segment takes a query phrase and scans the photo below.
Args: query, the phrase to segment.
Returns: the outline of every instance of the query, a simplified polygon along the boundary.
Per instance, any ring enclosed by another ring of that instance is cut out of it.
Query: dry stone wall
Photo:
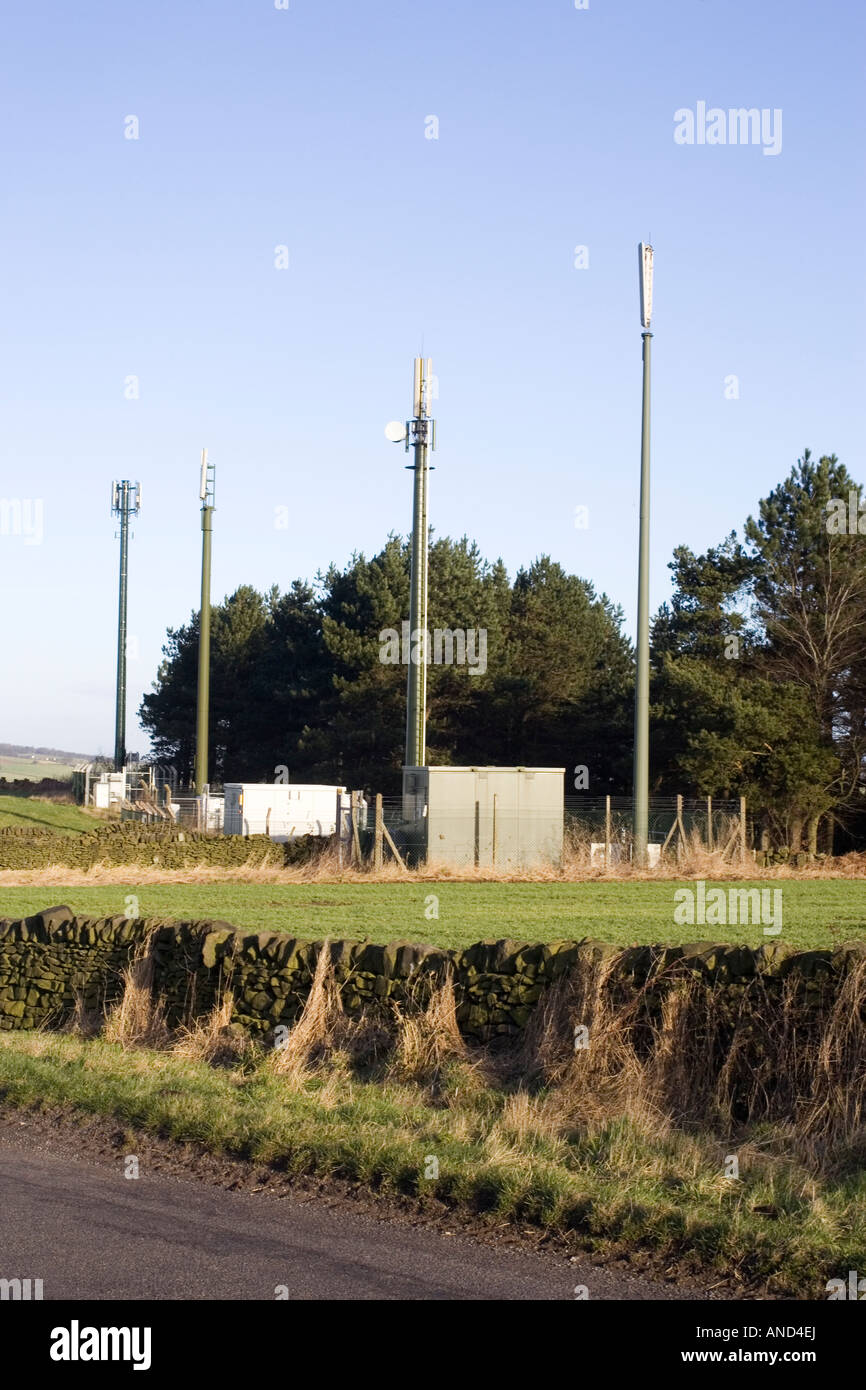
[[[102,1009],[120,995],[124,969],[138,952],[153,956],[153,991],[164,999],[172,1022],[206,1013],[229,987],[234,997],[233,1021],[259,1035],[294,1021],[308,993],[323,942],[297,939],[280,932],[245,933],[224,922],[172,922],[155,919],[79,918],[67,907],[59,905],[22,920],[0,920],[0,1030],[60,1025],[80,999],[88,1010]],[[866,942],[831,950],[797,951],[774,942],[756,949],[703,942],[678,947],[644,946],[624,950],[587,939],[528,945],[508,940],[477,943],[463,950],[446,950],[408,941],[381,944],[353,941],[328,942],[345,1009],[352,1013],[418,995],[449,972],[455,983],[459,1026],[468,1037],[484,1041],[521,1032],[546,988],[591,962],[615,961],[616,985],[628,994],[650,982],[684,974],[703,979],[734,1000],[759,976],[767,992],[778,994],[792,977],[803,1000],[826,1001],[855,964],[866,960]],[[646,995],[652,1008],[653,988]]]
[[[244,837],[205,834],[166,824],[146,825],[133,822],[106,822],[93,831],[67,834],[27,827],[0,827],[0,869],[36,869],[57,866],[89,869],[97,865],[155,865],[168,869],[200,865],[235,867],[247,864],[283,866],[307,861],[327,843],[321,837],[303,836],[283,844],[262,835]]]

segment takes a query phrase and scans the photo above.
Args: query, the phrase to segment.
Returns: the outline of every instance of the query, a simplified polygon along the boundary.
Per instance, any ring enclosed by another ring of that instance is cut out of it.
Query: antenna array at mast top
[[[200,498],[204,506],[213,508],[214,504],[215,470],[213,463],[209,463],[207,449],[203,447],[201,456],[200,479]]]
[[[414,362],[413,416],[417,419],[426,417],[429,413],[431,397],[432,379],[432,360],[417,356]]]

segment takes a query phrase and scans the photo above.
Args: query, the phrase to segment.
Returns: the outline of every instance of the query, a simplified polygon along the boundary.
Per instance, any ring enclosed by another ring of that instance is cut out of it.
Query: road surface
[[[454,1234],[332,1207],[318,1199],[228,1191],[191,1179],[143,1172],[137,1179],[124,1177],[121,1159],[114,1165],[34,1150],[23,1135],[17,1139],[0,1138],[0,1278],[42,1278],[45,1299],[194,1300],[198,1299],[383,1300],[574,1300],[576,1285],[585,1285],[591,1299],[674,1300],[684,1295],[673,1286],[554,1255],[483,1244],[456,1230]]]

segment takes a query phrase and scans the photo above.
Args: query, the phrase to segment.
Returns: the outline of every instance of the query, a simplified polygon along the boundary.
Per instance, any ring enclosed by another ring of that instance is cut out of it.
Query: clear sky
[[[113,477],[141,479],[144,499],[130,554],[128,747],[145,751],[134,713],[155,675],[166,630],[199,606],[198,459],[205,444],[217,468],[213,599],[243,583],[282,587],[409,529],[412,477],[382,427],[410,414],[412,357],[424,347],[440,383],[430,518],[438,534],[468,534],[512,572],[546,552],[617,601],[634,627],[641,375],[636,243],[651,236],[655,249],[652,608],[670,595],[667,562],[679,542],[701,550],[738,525],[804,450],[835,453],[864,482],[864,8],[860,0],[594,1],[578,10],[572,0],[288,0],[147,0],[134,4],[42,1],[5,10],[0,53],[3,254],[0,258],[0,498],[30,503],[31,535],[16,534],[13,508],[0,538],[3,665],[0,740],[106,752],[113,750],[117,553],[108,489]],[[674,113],[700,104],[781,112],[781,152],[765,155],[763,145],[676,143]],[[575,507],[589,507],[589,527],[575,528]],[[575,269],[575,247],[588,247],[588,267]]]

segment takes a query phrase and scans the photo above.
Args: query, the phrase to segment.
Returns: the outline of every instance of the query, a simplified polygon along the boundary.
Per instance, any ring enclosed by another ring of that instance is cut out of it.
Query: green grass
[[[37,828],[67,834],[94,830],[100,823],[76,805],[51,802],[44,799],[20,796],[0,795],[0,826],[16,826]]]
[[[726,1144],[617,1117],[577,1127],[557,1115],[555,1094],[519,1098],[481,1081],[465,1063],[454,1063],[438,1093],[386,1073],[364,1080],[337,1065],[297,1078],[275,1075],[261,1059],[231,1071],[184,1058],[54,1034],[0,1035],[0,1097],[17,1106],[61,1105],[180,1141],[193,1141],[213,1152],[272,1164],[289,1173],[333,1174],[390,1193],[437,1197],[460,1209],[487,1213],[495,1221],[521,1220],[568,1234],[595,1250],[648,1250],[686,1273],[739,1278],[750,1285],[805,1299],[826,1298],[826,1280],[866,1266],[866,1173],[815,1180],[792,1161],[767,1161],[757,1144],[743,1158],[738,1182],[724,1177]],[[425,1178],[431,1156],[438,1161],[438,1174]]]
[[[670,881],[563,883],[520,883],[258,884],[244,883],[115,885],[94,887],[0,887],[0,916],[21,917],[58,902],[66,903],[80,915],[104,916],[133,911],[133,915],[194,919],[216,918],[251,931],[282,930],[304,938],[336,937],[382,941],[408,939],[457,949],[479,940],[509,937],[531,941],[592,937],[624,945],[649,942],[682,943],[703,939],[755,945],[776,940],[803,948],[831,948],[845,940],[866,938],[866,890],[861,880],[793,879],[751,884],[782,890],[783,916],[781,936],[766,937],[760,926],[681,926],[674,923],[675,890],[683,885]],[[128,896],[138,898],[138,909],[129,909]]]
[[[0,759],[0,777],[4,777],[8,780],[23,779],[38,781],[44,778],[63,780],[71,779],[73,765],[42,759],[32,760],[28,757],[18,757],[4,754]]]

